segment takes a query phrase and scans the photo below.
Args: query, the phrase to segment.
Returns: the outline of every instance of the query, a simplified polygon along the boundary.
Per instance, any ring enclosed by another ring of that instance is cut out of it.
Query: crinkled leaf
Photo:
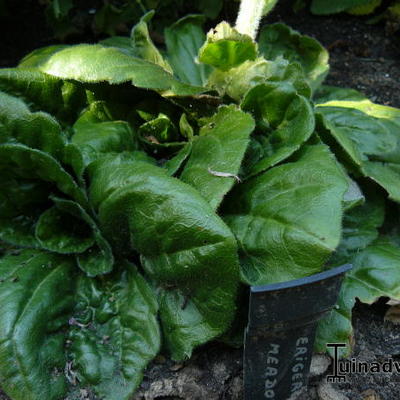
[[[87,206],[86,194],[56,160],[46,153],[18,144],[2,144],[0,148],[0,173],[2,180],[0,187],[0,239],[23,247],[40,247],[35,234],[35,226],[39,217],[51,204],[48,198],[52,191],[60,190],[85,206]]]
[[[95,123],[108,122],[113,121],[113,116],[108,103],[105,101],[92,101],[89,105],[80,115],[73,125],[75,129],[82,124]]]
[[[338,302],[338,307],[333,309],[328,316],[323,319],[319,324],[315,346],[316,351],[326,351],[326,343],[347,343],[347,355],[351,350],[353,342],[353,330],[351,320],[352,314],[352,310],[357,298],[364,303],[373,304],[380,296],[390,297],[400,301],[400,248],[390,243],[386,240],[380,239],[362,251],[355,253],[354,258],[347,260],[353,264],[353,268],[346,275],[341,290]]]
[[[378,229],[383,224],[385,213],[385,206],[384,199],[370,190],[367,195],[366,202],[360,206],[355,207],[344,214],[342,236],[341,242],[332,258],[330,262],[336,265],[342,264],[347,262],[353,253],[357,252],[366,247],[378,237]]]
[[[347,180],[333,156],[325,145],[305,146],[296,160],[274,168],[257,177],[250,179],[232,191],[224,208],[225,219],[239,241],[239,253],[243,281],[253,285],[272,283],[304,277],[321,271],[326,260],[338,245],[341,237],[342,203],[343,196],[347,189]]]
[[[252,112],[256,120],[258,127],[256,131],[255,139],[261,143],[262,153],[259,160],[251,160],[253,165],[249,168],[245,166],[247,176],[252,176],[264,171],[289,157],[310,137],[314,130],[315,124],[313,110],[308,100],[297,93],[294,87],[288,83],[265,83],[257,86],[250,90],[242,101],[241,106],[243,110]]]
[[[256,60],[246,61],[237,67],[229,69],[228,71],[224,71],[216,69],[210,74],[207,84],[211,89],[217,90],[220,95],[222,96],[226,94],[235,100],[240,101],[242,97],[248,90],[257,85],[265,82],[267,78],[271,75],[271,63],[262,58],[257,58]]]
[[[0,70],[0,90],[23,99],[34,109],[45,111],[64,121],[71,122],[75,119],[77,114],[82,107],[85,100],[84,89],[71,82],[66,82],[53,76],[44,73],[34,68],[10,68]]]
[[[12,245],[15,245],[30,248],[39,248],[40,246],[35,236],[35,224],[38,217],[37,215],[19,215],[15,217],[0,217],[0,240]]]
[[[147,23],[151,20],[154,15],[154,11],[150,11],[144,15],[136,25],[132,28],[131,35],[132,46],[135,56],[148,61],[152,63],[157,64],[165,70],[171,73],[173,72],[171,67],[161,54],[152,41],[149,32]]]
[[[62,133],[61,128],[57,121],[52,117],[46,113],[40,112],[31,113],[26,104],[19,98],[0,92],[0,143],[19,143],[34,149],[42,150],[56,158],[60,158],[66,139]]]
[[[0,191],[0,239],[8,243],[25,247],[39,247],[35,234],[35,224],[39,216],[46,208],[48,194],[50,189],[49,185],[43,182],[34,182],[28,179],[24,180],[20,179],[16,179],[1,170]]]
[[[250,36],[239,33],[236,29],[231,27],[227,22],[222,22],[207,33],[207,40],[201,48],[199,52],[199,61],[212,66],[223,71],[226,71],[239,65],[248,60],[254,60],[257,55],[257,45]]]
[[[25,179],[42,181],[54,184],[60,191],[68,195],[82,205],[87,205],[87,200],[86,195],[82,189],[77,185],[73,179],[62,167],[56,160],[46,153],[38,150],[29,148],[23,145],[17,144],[4,144],[0,146],[0,172],[5,171],[17,179]]]
[[[119,271],[107,280],[101,281],[85,278],[81,278],[78,283],[76,300],[77,304],[70,322],[71,326],[69,337],[71,344],[67,352],[68,358],[71,363],[71,372],[76,374],[79,381],[75,391],[79,388],[88,388],[104,400],[128,400],[141,382],[144,369],[160,350],[160,331],[157,319],[158,306],[155,293],[133,265],[125,262],[119,266]]]
[[[129,254],[133,249],[141,253],[143,266],[146,272],[162,289],[160,295],[160,312],[166,344],[174,359],[182,359],[189,356],[195,346],[202,344],[223,333],[229,326],[233,318],[238,278],[238,269],[235,240],[231,232],[197,191],[188,185],[167,175],[165,170],[142,162],[133,162],[116,165],[111,162],[101,161],[92,165],[90,191],[92,203],[99,211],[99,220],[104,233],[119,254]]]
[[[396,145],[396,137],[378,120],[354,109],[337,107],[321,107],[317,109],[324,117],[325,126],[331,134],[338,142],[355,164],[359,166],[368,161],[370,156],[376,158],[390,152]]]
[[[172,142],[178,140],[178,132],[176,127],[168,116],[160,113],[157,117],[145,123],[139,127],[138,132],[140,136],[150,142],[156,143],[156,144]]]
[[[210,71],[210,67],[204,64],[200,64],[197,60],[199,50],[204,43],[206,39],[202,26],[204,21],[204,17],[197,15],[190,15],[181,19],[165,30],[165,38],[168,54],[168,59],[175,73],[183,82],[198,86],[205,85]]]
[[[280,59],[273,61],[268,61],[261,57],[251,61],[246,61],[239,66],[226,71],[214,70],[209,77],[207,85],[212,89],[217,90],[221,96],[226,94],[237,101],[241,101],[243,97],[249,90],[258,85],[269,81],[276,82],[286,82],[291,83],[300,95],[310,98],[311,94],[311,90],[307,82],[303,69],[299,63],[291,63],[284,59]]]
[[[66,149],[64,158],[66,162],[70,162],[78,176],[82,176],[85,169],[94,161],[108,153],[117,153],[134,151],[137,147],[136,143],[136,139],[128,123],[124,121],[90,122],[86,122],[86,118],[78,120],[74,127],[74,133],[69,144]]]
[[[270,77],[268,77],[268,81],[277,82],[287,82],[293,85],[299,95],[301,95],[307,98],[311,98],[311,89],[306,75],[301,64],[297,62],[289,62],[288,60],[281,58],[277,58],[272,64],[272,72]]]
[[[389,197],[396,201],[400,201],[400,137],[399,133],[400,123],[400,110],[389,107],[375,105],[368,101],[333,101],[319,105],[318,110],[324,117],[323,122],[325,128],[321,131],[322,137],[329,141],[332,136],[350,160],[364,175],[369,177],[378,183],[389,193]]]
[[[117,273],[102,281],[75,276],[72,259],[36,251],[24,251],[19,255],[9,255],[0,259],[0,303],[2,311],[0,318],[0,376],[3,390],[15,400],[38,399],[57,400],[63,398],[73,399],[83,389],[88,389],[105,400],[127,400],[140,383],[143,371],[147,364],[160,350],[160,331],[157,319],[158,306],[155,293],[133,265],[124,262],[120,264]],[[69,333],[66,328],[69,322]]]
[[[52,207],[45,211],[39,218],[36,225],[35,232],[37,238],[42,248],[58,253],[65,254],[82,253],[94,244],[94,238],[90,228],[79,219],[73,217],[68,213],[66,213],[56,207]]]
[[[273,60],[282,57],[292,62],[299,62],[303,67],[312,89],[315,90],[322,82],[326,76],[329,70],[329,63],[328,65],[329,54],[318,41],[306,35],[302,35],[298,32],[283,24],[278,23],[265,26],[261,31],[259,41],[259,48],[261,53],[268,60]]]
[[[10,255],[0,259],[0,306],[1,310],[0,319],[0,379],[2,388],[13,400],[41,399],[58,400],[64,396],[66,389],[66,383],[64,375],[65,361],[64,351],[65,337],[65,328],[73,305],[75,286],[75,277],[73,271],[73,263],[68,259],[48,253],[27,250],[18,255]]]
[[[90,230],[95,243],[95,245],[90,248],[85,252],[77,255],[78,266],[90,277],[108,273],[112,270],[114,263],[114,259],[110,245],[103,236],[95,221],[78,203],[68,200],[57,198],[53,196],[52,199],[57,209],[69,216],[80,221],[80,225],[86,225]]]
[[[235,106],[226,106],[220,108],[214,116],[204,121],[204,125],[200,130],[199,136],[194,138],[192,151],[188,161],[180,177],[181,180],[194,186],[200,193],[210,204],[213,209],[217,209],[226,193],[231,189],[239,172],[240,166],[246,150],[249,141],[249,137],[254,128],[254,121],[250,115],[241,111]]]
[[[167,95],[192,95],[201,93],[205,90],[200,87],[187,85],[177,80],[169,73],[159,66],[145,60],[127,55],[115,48],[96,45],[81,44],[73,46],[60,50],[41,61],[39,69],[44,72],[63,79],[70,79],[82,82],[89,83],[107,82],[111,84],[117,84],[126,82],[130,82],[137,87],[158,90]]]

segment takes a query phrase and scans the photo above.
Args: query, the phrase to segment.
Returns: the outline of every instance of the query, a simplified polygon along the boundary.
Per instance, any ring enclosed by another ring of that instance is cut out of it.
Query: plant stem
[[[242,0],[238,16],[236,23],[236,28],[240,33],[249,35],[255,40],[259,26],[262,16],[267,13],[273,8],[277,1],[278,0]]]
[[[264,5],[265,0],[242,0],[238,16],[236,23],[236,28],[240,33],[248,35],[255,39],[262,16]]]

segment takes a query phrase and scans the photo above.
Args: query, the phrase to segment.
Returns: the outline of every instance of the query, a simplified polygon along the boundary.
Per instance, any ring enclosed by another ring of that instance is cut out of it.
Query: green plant
[[[13,400],[75,399],[82,388],[104,400],[128,399],[140,383],[143,369],[163,347],[176,361],[189,357],[195,347],[217,338],[232,342],[243,310],[238,294],[245,286],[282,281],[306,276],[348,261],[355,265],[345,281],[337,309],[320,324],[316,349],[324,351],[326,342],[351,340],[351,310],[357,297],[369,303],[382,295],[400,299],[400,256],[396,203],[400,201],[399,109],[373,104],[357,91],[321,86],[329,68],[327,51],[316,41],[281,24],[262,27],[258,41],[223,22],[205,36],[202,29],[203,17],[190,15],[165,30],[166,51],[161,51],[152,43],[147,26],[153,14],[146,14],[127,37],[112,37],[94,45],[52,46],[32,52],[16,68],[0,69],[0,240],[3,256],[0,261],[0,385]],[[244,30],[255,34],[260,18]],[[387,215],[384,235],[378,235]]]
[[[203,14],[206,18],[215,19],[221,11],[223,6],[223,0],[201,0],[193,4],[189,4],[183,0],[109,0],[99,1],[98,7],[92,7],[86,9],[75,0],[41,0],[47,3],[46,12],[49,24],[53,29],[56,37],[62,39],[74,34],[81,34],[86,30],[92,29],[96,35],[115,35],[119,33],[127,34],[128,27],[137,22],[143,15],[151,10],[156,10],[156,19],[153,24],[154,30],[158,33],[162,33],[164,28],[171,24],[182,16],[194,12]]]
[[[334,2],[327,0],[312,0],[311,7],[311,12],[317,15],[322,15],[333,14],[341,12],[347,12],[351,14],[358,15],[363,15],[372,13],[376,8],[380,6],[382,0],[339,0]]]
[[[372,14],[379,10],[383,0],[339,0],[335,1],[325,0],[312,0],[311,5],[311,12],[316,15],[327,15],[345,12],[352,15],[359,16],[363,16]],[[375,23],[385,19],[387,23],[387,30],[390,31],[390,30],[394,31],[398,29],[400,18],[400,4],[399,0],[392,0],[383,12],[381,12],[369,19],[368,23]],[[301,8],[306,5],[301,0],[297,0],[297,4],[295,4],[295,8]]]

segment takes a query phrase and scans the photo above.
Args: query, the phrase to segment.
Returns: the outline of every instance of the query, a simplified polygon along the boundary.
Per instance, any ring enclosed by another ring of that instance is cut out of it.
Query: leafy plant
[[[379,7],[382,1],[380,0],[341,0],[333,2],[326,0],[312,0],[311,7],[311,12],[317,15],[322,15],[333,14],[341,12],[347,12],[351,14],[358,15],[364,15],[372,13],[377,7]]]
[[[327,15],[345,12],[352,15],[359,16],[367,16],[374,14],[372,17],[368,18],[367,23],[374,24],[384,20],[386,23],[386,31],[389,36],[394,33],[399,29],[400,23],[400,0],[393,0],[389,2],[382,2],[382,0],[339,0],[335,1],[325,0],[312,0],[311,5],[311,12],[316,15]],[[295,10],[301,9],[307,5],[301,0],[296,0],[294,7]]]
[[[82,33],[86,30],[92,29],[97,34],[114,35],[118,33],[126,33],[131,25],[139,20],[143,15],[152,10],[156,10],[156,20],[153,25],[156,32],[162,33],[163,29],[178,19],[183,15],[190,13],[202,13],[206,18],[213,19],[217,18],[221,11],[223,6],[223,0],[201,0],[193,4],[180,0],[107,0],[99,1],[97,7],[92,6],[85,9],[80,3],[75,0],[42,0],[47,4],[46,11],[49,23],[54,30],[56,37],[63,39],[69,35]]]
[[[81,389],[104,400],[128,399],[140,383],[144,368],[163,347],[176,361],[190,357],[194,348],[224,335],[228,341],[232,324],[239,326],[243,308],[238,295],[242,287],[303,277],[349,261],[355,266],[345,281],[337,309],[320,324],[317,349],[323,351],[327,342],[351,340],[351,310],[357,297],[368,303],[383,295],[400,300],[400,249],[395,218],[385,216],[400,199],[399,136],[400,110],[374,104],[357,91],[320,86],[328,70],[328,54],[318,42],[279,23],[262,28],[258,43],[254,40],[258,26],[245,27],[250,36],[224,22],[204,35],[200,16],[188,16],[165,30],[166,50],[159,50],[152,42],[147,25],[153,14],[146,14],[133,28],[130,37],[112,37],[97,44],[61,45],[36,50],[22,60],[18,67],[0,70],[0,235],[2,256],[0,263],[0,385],[13,400],[77,398]],[[255,26],[273,1],[240,13],[251,12]],[[386,235],[379,233],[384,222]]]

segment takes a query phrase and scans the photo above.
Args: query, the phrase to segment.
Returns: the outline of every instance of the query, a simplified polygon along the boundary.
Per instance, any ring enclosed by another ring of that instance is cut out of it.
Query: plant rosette
[[[111,37],[97,44],[59,45],[38,49],[24,58],[16,68],[0,69],[0,238],[2,250],[0,266],[0,386],[13,400],[74,399],[82,389],[104,400],[128,400],[141,382],[144,369],[161,349],[175,360],[186,360],[197,346],[216,339],[232,343],[243,334],[243,309],[241,290],[248,285],[262,285],[302,278],[348,262],[355,266],[345,279],[337,307],[318,327],[316,350],[325,351],[326,342],[352,342],[351,311],[356,298],[369,304],[382,295],[400,300],[400,254],[396,205],[400,200],[400,110],[374,104],[355,91],[321,86],[328,71],[328,53],[318,42],[281,24],[263,26],[257,43],[253,38],[258,26],[248,27],[252,37],[224,21],[205,36],[202,17],[189,15],[165,30],[166,50],[160,51],[152,42],[148,28],[151,12],[133,27],[130,37]],[[271,2],[254,14],[256,24]]]

